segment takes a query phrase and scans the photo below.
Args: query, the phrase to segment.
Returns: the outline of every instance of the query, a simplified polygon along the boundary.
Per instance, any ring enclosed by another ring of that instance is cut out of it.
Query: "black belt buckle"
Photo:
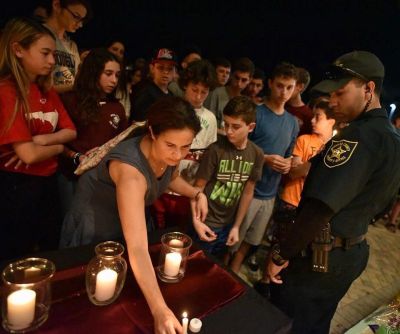
[[[352,245],[351,240],[350,238],[346,238],[345,240],[344,238],[344,243],[343,247],[345,251],[346,249],[346,251],[350,249]]]

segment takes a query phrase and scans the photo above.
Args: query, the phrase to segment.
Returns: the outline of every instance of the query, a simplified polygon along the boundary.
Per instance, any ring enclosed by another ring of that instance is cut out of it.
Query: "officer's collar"
[[[383,108],[373,108],[375,109],[371,109],[365,112],[362,112],[357,118],[353,120],[353,122],[356,121],[368,118],[372,118],[379,117],[388,118],[387,111]]]

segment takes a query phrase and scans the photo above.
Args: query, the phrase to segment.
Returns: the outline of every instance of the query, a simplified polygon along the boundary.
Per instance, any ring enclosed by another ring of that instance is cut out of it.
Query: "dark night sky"
[[[400,34],[400,0],[335,0],[292,0],[237,1],[205,0],[168,1],[154,0],[92,0],[94,17],[85,27],[72,36],[81,48],[101,46],[108,40],[115,38],[121,38],[127,46],[128,56],[132,59],[140,56],[149,57],[154,48],[165,46],[173,47],[179,53],[187,45],[193,43],[199,46],[203,51],[204,56],[211,59],[216,56],[223,55],[230,59],[240,56],[249,56],[256,64],[268,72],[277,62],[284,60],[309,69],[315,83],[324,66],[342,54],[357,49],[369,50],[377,54],[386,66],[386,89],[391,99],[400,99],[400,91],[398,81],[400,74],[400,67],[397,63],[400,58],[399,38]],[[20,1],[11,8],[10,1],[4,2],[0,15],[1,23],[13,16],[29,12],[36,1],[25,1]]]

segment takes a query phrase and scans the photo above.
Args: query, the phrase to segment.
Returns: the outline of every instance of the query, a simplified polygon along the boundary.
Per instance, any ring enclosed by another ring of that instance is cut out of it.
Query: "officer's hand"
[[[281,266],[279,266],[274,263],[273,262],[271,258],[269,258],[267,269],[268,276],[271,282],[278,284],[282,284],[283,282],[279,274],[281,271],[283,269],[289,266],[289,261],[287,261]]]

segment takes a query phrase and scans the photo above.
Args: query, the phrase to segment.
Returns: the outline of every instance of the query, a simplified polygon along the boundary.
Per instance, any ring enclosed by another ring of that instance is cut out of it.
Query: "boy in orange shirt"
[[[321,100],[315,104],[313,111],[314,115],[311,121],[312,127],[312,134],[303,135],[297,138],[293,153],[292,166],[288,175],[289,177],[286,182],[280,197],[283,201],[292,206],[297,207],[300,201],[302,191],[305,179],[311,166],[310,159],[318,153],[332,136],[335,123],[332,111],[329,107],[329,102],[325,100]]]
[[[329,106],[329,102],[325,99],[321,99],[314,105],[313,110],[314,115],[311,121],[312,129],[312,134],[306,134],[297,138],[293,153],[292,165],[280,196],[280,202],[277,209],[274,214],[274,219],[277,224],[277,230],[276,237],[281,241],[284,239],[291,224],[295,222],[296,210],[300,201],[305,179],[311,167],[309,160],[317,154],[331,138],[333,134],[333,128],[335,124],[335,119],[333,119],[333,111]],[[267,269],[265,270],[263,278],[254,284],[254,287],[262,296],[269,297],[269,281]]]

